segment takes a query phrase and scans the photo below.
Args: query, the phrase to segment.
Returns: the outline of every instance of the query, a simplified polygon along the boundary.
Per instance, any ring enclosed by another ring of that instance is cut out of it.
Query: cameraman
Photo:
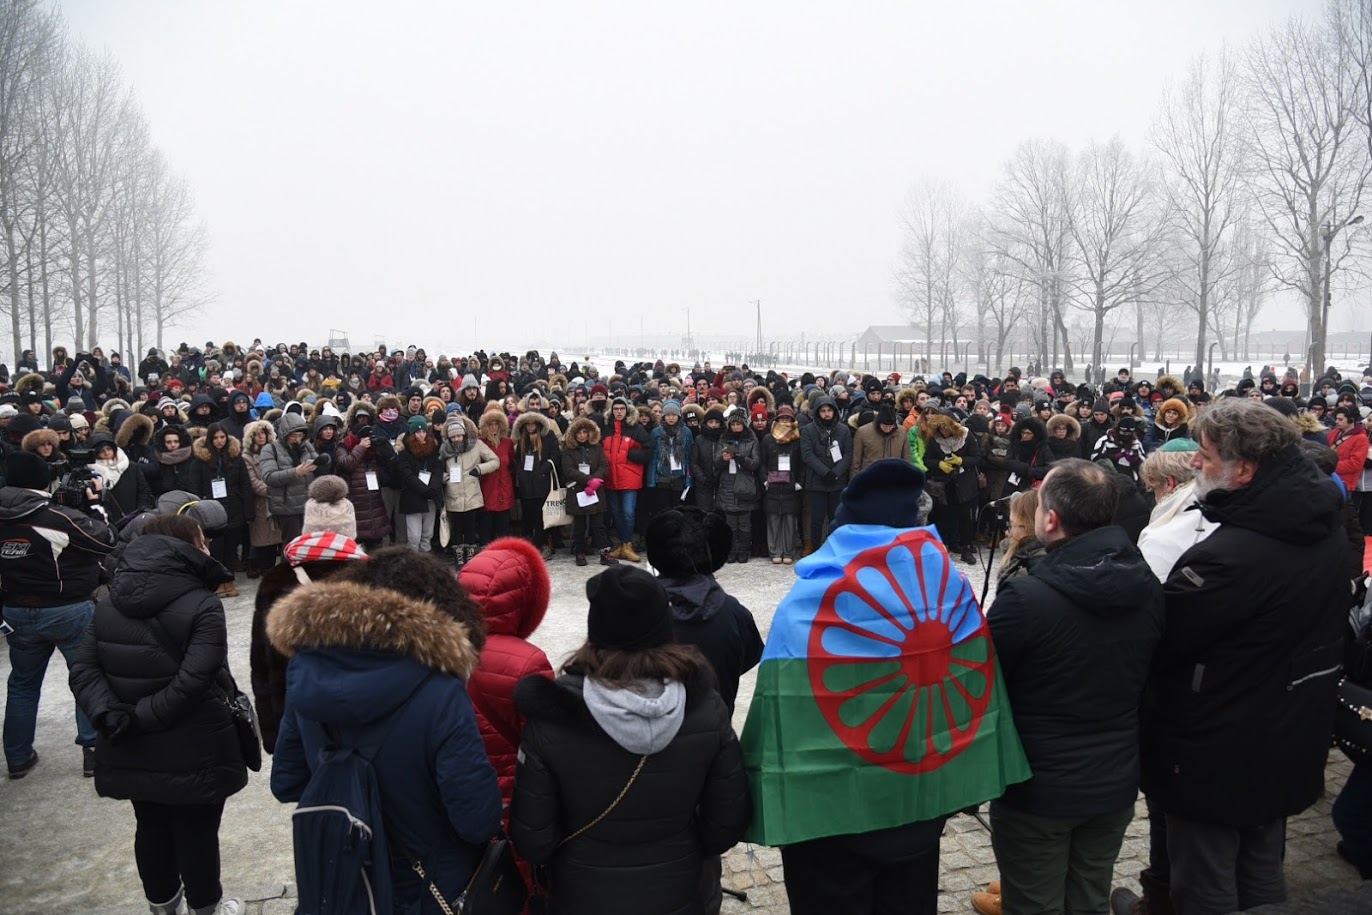
[[[47,492],[51,481],[48,464],[35,453],[20,450],[6,458],[6,484],[0,491],[0,579],[3,583],[3,618],[7,627],[11,667],[3,732],[3,745],[10,779],[21,778],[39,762],[33,746],[42,683],[53,648],[60,650],[69,666],[93,614],[92,594],[101,581],[100,559],[114,548],[117,534],[102,520],[99,480],[92,480],[86,492],[89,506],[86,512],[54,504]],[[83,747],[83,771],[92,776],[95,729],[80,708],[76,709],[77,743]]]

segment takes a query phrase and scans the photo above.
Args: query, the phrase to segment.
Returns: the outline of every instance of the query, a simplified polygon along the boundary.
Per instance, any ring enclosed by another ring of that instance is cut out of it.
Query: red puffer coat
[[[610,490],[639,490],[643,489],[646,466],[651,457],[651,447],[647,432],[637,423],[637,410],[629,405],[625,421],[618,423],[611,418],[605,421],[602,444],[608,464],[607,484]]]
[[[538,549],[522,538],[500,538],[491,543],[461,568],[460,585],[484,608],[488,634],[477,668],[467,684],[487,754],[496,771],[507,810],[513,791],[517,757],[525,719],[515,708],[514,689],[521,678],[534,673],[553,679],[552,667],[544,652],[527,641],[547,613],[551,590],[550,575]]]

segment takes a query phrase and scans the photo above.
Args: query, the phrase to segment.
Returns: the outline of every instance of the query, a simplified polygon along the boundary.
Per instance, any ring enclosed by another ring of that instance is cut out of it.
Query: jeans
[[[1196,822],[1169,815],[1167,819],[1167,841],[1170,860],[1172,899],[1177,915],[1218,915],[1286,901],[1286,888],[1283,871],[1283,858],[1285,843],[1285,818],[1280,818],[1256,827],[1236,827]]]
[[[635,514],[638,495],[638,490],[608,490],[609,506],[617,535],[621,544],[631,544],[633,539]]]
[[[215,905],[222,897],[218,832],[224,806],[223,800],[211,804],[171,805],[142,801],[132,801],[136,818],[135,857],[146,898],[154,904],[172,900],[184,883],[186,904],[193,909]]]
[[[54,648],[61,652],[70,670],[83,636],[93,617],[93,602],[85,601],[79,603],[41,608],[4,606],[3,617],[14,629],[8,640],[11,668],[3,729],[3,746],[8,767],[21,767],[32,755],[42,683]],[[78,705],[76,709],[77,745],[94,746],[97,731]]]
[[[1004,909],[1014,913],[1062,913],[1108,915],[1113,869],[1127,827],[1133,817],[1134,804],[1112,812],[1092,816],[1068,818],[1047,817],[1020,811],[999,800],[991,804],[992,844],[1001,874]]]
[[[1372,768],[1366,761],[1355,765],[1343,789],[1333,804],[1332,820],[1343,841],[1345,855],[1358,869],[1363,879],[1372,879]]]

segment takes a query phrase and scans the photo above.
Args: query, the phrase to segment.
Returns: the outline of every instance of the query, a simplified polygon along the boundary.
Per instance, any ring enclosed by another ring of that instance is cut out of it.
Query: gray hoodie
[[[589,677],[583,680],[583,698],[592,716],[609,737],[629,752],[641,755],[650,755],[665,749],[675,737],[684,720],[686,693],[684,685],[676,680],[639,680],[632,688],[619,689]]]

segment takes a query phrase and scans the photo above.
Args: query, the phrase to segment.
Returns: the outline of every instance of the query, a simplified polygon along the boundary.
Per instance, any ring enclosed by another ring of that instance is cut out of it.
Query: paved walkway
[[[38,730],[39,766],[21,781],[0,780],[0,863],[0,914],[23,915],[58,912],[142,915],[147,912],[133,859],[134,820],[129,804],[97,798],[91,781],[81,778],[79,752],[74,745],[73,702],[60,656],[55,656],[45,684]],[[253,776],[247,788],[229,800],[220,835],[225,891],[250,899],[249,915],[288,915],[293,912],[290,810],[273,799],[268,788],[270,759],[263,772]],[[1328,768],[1326,797],[1290,824],[1286,873],[1294,893],[1357,881],[1356,872],[1336,856],[1329,809],[1351,766],[1335,752]],[[949,822],[942,845],[940,912],[971,912],[968,895],[997,876],[989,835],[974,818],[959,815]],[[554,586],[551,610],[534,639],[557,664],[582,642],[585,632],[584,581],[600,569],[576,567],[561,555],[552,562]],[[724,912],[788,913],[779,852],[772,848],[739,846],[725,857],[725,885],[748,892],[746,904],[726,897]],[[722,585],[752,609],[765,635],[772,612],[793,581],[792,569],[754,560],[746,566],[728,565],[718,575]],[[227,603],[232,669],[246,686],[253,588],[243,586],[243,596]],[[1147,817],[1141,802],[1116,866],[1116,882],[1135,887],[1147,853]],[[741,729],[752,694],[753,675],[742,682],[735,725]],[[984,569],[971,570],[979,592]],[[0,656],[0,675],[8,675],[8,659]]]

